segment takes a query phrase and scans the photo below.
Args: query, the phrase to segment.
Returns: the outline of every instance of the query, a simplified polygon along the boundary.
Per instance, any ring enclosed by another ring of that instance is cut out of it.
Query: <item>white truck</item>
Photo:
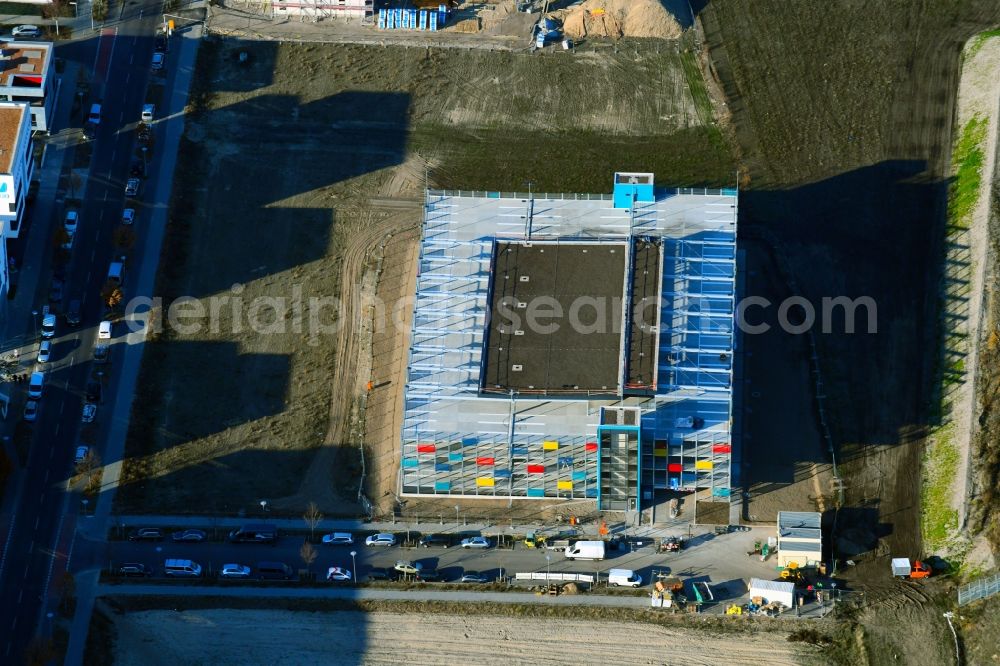
[[[578,541],[571,546],[567,548],[564,553],[567,559],[572,560],[580,559],[593,560],[603,560],[605,557],[605,541]]]

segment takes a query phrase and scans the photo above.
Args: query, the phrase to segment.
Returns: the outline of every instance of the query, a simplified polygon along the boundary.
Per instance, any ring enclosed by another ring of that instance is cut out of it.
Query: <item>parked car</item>
[[[102,384],[98,381],[88,381],[86,385],[85,394],[86,400],[91,402],[98,403],[101,401],[102,393]]]
[[[490,548],[490,541],[484,537],[472,537],[461,540],[461,547],[467,549],[473,548],[480,549]]]
[[[98,340],[107,340],[111,338],[112,330],[112,321],[102,321],[99,325],[98,336]]]
[[[462,583],[481,584],[485,584],[489,583],[489,579],[483,575],[473,572],[466,572],[461,578],[459,582]]]
[[[90,450],[88,446],[81,445],[77,447],[74,458],[74,464],[79,464],[84,461],[87,457]],[[133,539],[130,535],[130,540],[141,540],[139,539]],[[159,537],[162,538],[162,533]],[[154,527],[149,529],[155,529]],[[158,528],[156,531],[159,532]]]
[[[451,536],[439,534],[431,534],[422,536],[419,541],[419,545],[425,548],[433,546],[437,546],[445,548],[449,548],[452,544]]]
[[[64,228],[68,234],[75,235],[78,229],[79,215],[77,210],[70,210],[66,212],[64,220]]]
[[[87,402],[82,406],[81,421],[83,423],[91,423],[95,420],[97,411],[97,405],[93,403]]]
[[[125,196],[130,197],[136,197],[138,194],[140,186],[140,179],[133,177],[127,180],[125,190]]]
[[[141,178],[145,176],[145,164],[141,161],[133,161],[130,167],[130,176],[134,177]]]
[[[327,581],[336,582],[350,582],[352,579],[352,571],[339,567],[329,567],[326,579]]]
[[[172,533],[172,540],[176,542],[201,542],[207,540],[207,535],[205,531],[197,529],[186,529]]]
[[[148,577],[153,575],[153,571],[152,568],[144,564],[138,563],[125,563],[118,568],[117,575],[128,577]]]
[[[82,307],[82,303],[80,299],[72,299],[69,303],[66,313],[66,322],[72,326],[79,326],[81,322]]]
[[[417,580],[421,582],[436,582],[441,580],[441,574],[436,570],[419,570],[416,575]]]
[[[200,577],[202,572],[202,567],[198,564],[190,560],[176,559],[169,559],[165,561],[164,571],[164,575],[170,577]]]
[[[11,32],[12,37],[17,38],[36,38],[42,36],[42,31],[37,25],[25,24],[23,25],[19,25],[13,28]]]
[[[135,209],[131,208],[125,208],[122,213],[121,221],[123,225],[130,225],[134,222],[135,216]]]
[[[109,357],[109,346],[106,344],[95,344],[93,351],[93,358],[95,363],[100,364],[107,364]]]
[[[150,123],[153,119],[155,114],[155,104],[144,104],[141,111],[141,121],[146,123]]]
[[[52,342],[49,340],[42,340],[39,345],[39,348],[37,356],[37,363],[47,363],[50,359]]]
[[[39,403],[37,400],[29,399],[26,403],[23,412],[23,418],[25,422],[32,423],[36,421],[39,407]]]
[[[93,126],[99,125],[101,121],[102,107],[101,103],[92,103],[90,110],[87,120],[88,124],[95,125]]]
[[[57,304],[63,300],[64,288],[63,282],[55,278],[50,285],[49,298],[50,303]]]
[[[163,531],[159,528],[145,527],[147,528],[137,528],[131,531],[128,538],[131,541],[159,541],[163,539]],[[84,449],[87,447],[79,447]]]
[[[423,568],[421,564],[408,561],[399,560],[394,566],[395,571],[404,574],[414,575],[419,573]]]
[[[166,35],[160,34],[155,37],[154,46],[154,51],[156,52],[165,53],[169,51],[169,43],[168,39]]]
[[[164,67],[165,59],[165,54],[162,52],[154,52],[151,63],[151,69],[156,70],[160,70]]]
[[[394,546],[396,543],[395,535],[387,533],[378,533],[370,536],[366,538],[365,543],[366,546]]]
[[[353,537],[351,533],[337,532],[327,534],[322,536],[322,543],[326,545],[349,545],[353,544]]]
[[[228,564],[224,564],[220,572],[220,577],[225,578],[233,578],[238,579],[249,578],[251,574],[251,569],[249,566],[233,563]]]
[[[36,371],[30,375],[27,395],[29,399],[40,399],[43,393],[45,378],[44,372]]]
[[[257,577],[261,580],[291,580],[294,572],[291,567],[286,564],[279,562],[259,562],[256,569],[257,573]]]
[[[374,568],[369,570],[366,576],[368,581],[395,581],[398,577],[397,572],[390,568]]]

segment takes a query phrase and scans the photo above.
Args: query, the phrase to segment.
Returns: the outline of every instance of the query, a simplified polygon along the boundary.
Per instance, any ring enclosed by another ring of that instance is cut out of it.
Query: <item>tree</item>
[[[102,289],[101,296],[102,299],[109,308],[114,309],[120,304],[123,298],[122,292],[118,284],[111,281],[107,281]]]
[[[300,556],[305,565],[306,569],[308,570],[318,557],[318,553],[315,547],[309,541],[305,541],[299,551]]]
[[[311,540],[314,540],[315,534],[314,536],[315,529],[321,522],[325,516],[319,511],[317,504],[314,502],[310,502],[307,507],[306,511],[303,515],[303,519],[310,528],[311,532]]]

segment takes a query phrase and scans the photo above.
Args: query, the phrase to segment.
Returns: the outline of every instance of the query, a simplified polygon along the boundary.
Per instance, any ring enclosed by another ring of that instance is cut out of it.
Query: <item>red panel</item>
[[[495,459],[492,457],[478,457],[476,460],[476,464],[480,466],[490,466],[494,465]]]
[[[589,442],[585,444],[586,451],[592,452],[598,450],[598,444],[595,442]]]
[[[713,453],[731,453],[731,446],[728,444],[718,444],[714,445],[712,449]]]
[[[659,450],[666,449],[667,445],[665,441],[658,441],[660,442],[655,442],[654,448],[655,450]]]
[[[545,470],[545,465],[527,465],[527,473],[532,474],[544,474]]]
[[[668,466],[668,471],[671,472],[678,472],[678,473],[682,471],[682,464],[678,463],[669,463]]]
[[[431,443],[432,444],[418,444],[417,449],[418,453],[433,453],[437,450],[435,444]]]

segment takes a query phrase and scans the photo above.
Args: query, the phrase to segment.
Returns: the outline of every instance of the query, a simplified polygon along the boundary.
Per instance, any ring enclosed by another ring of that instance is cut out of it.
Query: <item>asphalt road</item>
[[[118,25],[103,84],[92,86],[92,95],[102,97],[102,121],[96,133],[91,168],[67,277],[65,302],[80,296],[84,302],[82,327],[70,330],[61,320],[54,343],[45,390],[23,480],[19,506],[8,538],[0,587],[0,635],[4,635],[0,663],[20,663],[23,650],[35,634],[44,613],[54,561],[53,554],[69,543],[65,525],[75,520],[78,499],[65,491],[65,481],[71,473],[80,424],[83,391],[88,374],[96,329],[104,310],[99,295],[114,253],[113,232],[119,223],[135,136],[133,131],[144,97],[161,3],[157,0],[129,5],[132,20]],[[98,37],[58,45],[55,56],[80,62],[89,69],[98,61]],[[32,233],[51,233],[62,222],[63,208],[56,206],[52,221],[36,221]],[[105,387],[105,400],[115,385],[114,348],[109,380]],[[47,296],[48,276],[40,279],[38,308]],[[136,223],[137,246],[141,245],[143,213],[140,209]],[[106,430],[109,414],[97,412],[101,430]],[[82,123],[80,114],[71,122]]]

